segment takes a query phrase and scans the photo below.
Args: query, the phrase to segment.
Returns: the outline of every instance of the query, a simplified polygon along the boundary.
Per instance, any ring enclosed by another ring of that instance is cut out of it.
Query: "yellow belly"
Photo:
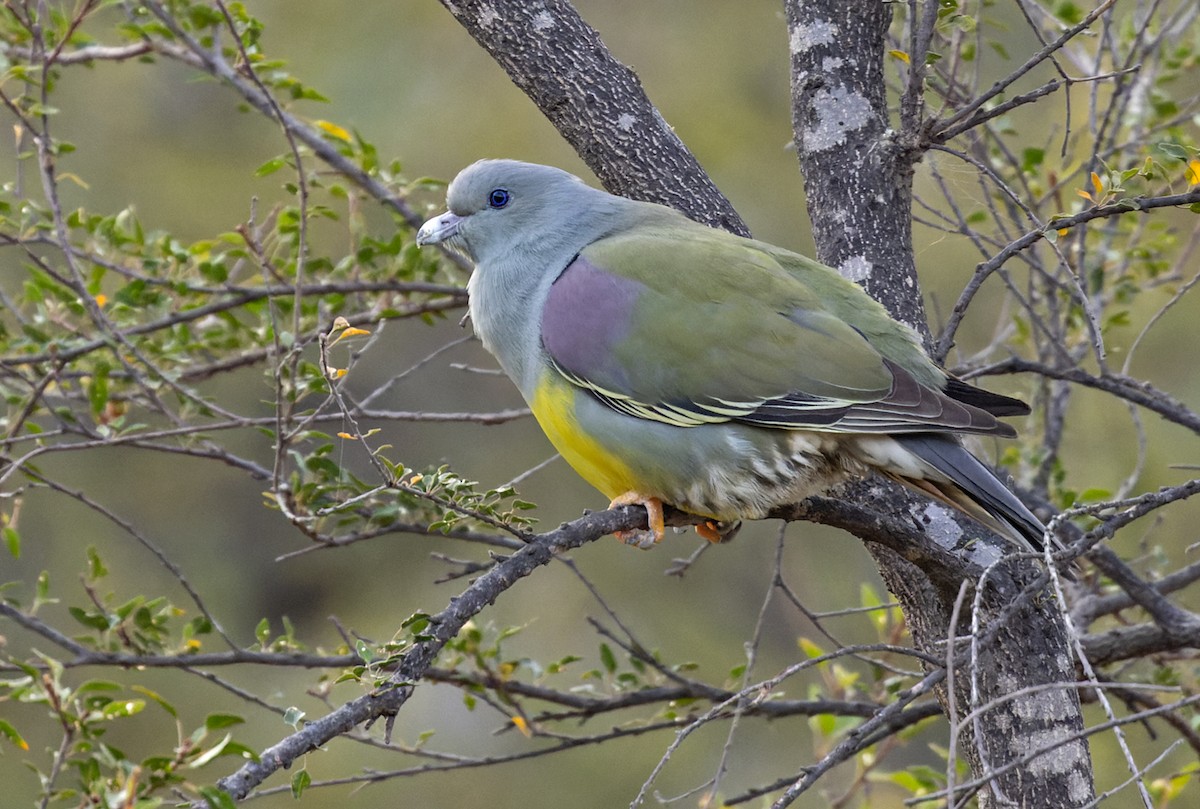
[[[539,382],[530,405],[533,413],[548,438],[572,468],[589,483],[611,499],[638,488],[632,470],[595,440],[580,430],[575,411],[575,388],[549,372]]]

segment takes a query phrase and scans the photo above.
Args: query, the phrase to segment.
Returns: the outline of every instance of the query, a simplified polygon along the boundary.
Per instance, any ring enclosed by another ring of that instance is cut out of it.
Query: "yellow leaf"
[[[356,437],[354,435],[343,431],[344,432],[339,432],[335,435],[340,438],[350,440],[352,440]]]
[[[85,190],[90,190],[90,186],[77,175],[69,172],[60,172],[56,175],[61,179],[66,179],[70,180],[80,187]]]
[[[331,345],[335,345],[344,338],[365,335],[369,335],[370,331],[363,329],[354,327],[350,327],[347,325],[335,339],[329,343]]]
[[[1103,195],[1103,185],[1100,178],[1097,173],[1093,172],[1091,174],[1091,180],[1097,199]]]
[[[890,50],[889,55],[907,64],[910,64],[910,57],[905,51],[897,50]]]
[[[520,716],[512,716],[512,722],[525,737],[531,738],[532,734],[525,719]]]
[[[410,479],[409,484],[414,485],[418,483],[423,480],[423,474],[416,474]]]
[[[1062,228],[1057,230],[1057,234],[1060,236],[1064,236],[1068,234],[1069,232],[1069,228]]]
[[[1081,197],[1089,200],[1095,202],[1092,196],[1088,191],[1081,189],[1076,191],[1077,195]]]
[[[319,119],[316,123],[321,130],[334,137],[347,143],[352,142],[352,137],[350,132],[344,128],[334,123]]]
[[[331,367],[329,370],[330,377],[333,379],[339,379],[343,377],[347,374],[347,369],[333,368]]]
[[[1192,160],[1189,164],[1187,170],[1187,177],[1189,186],[1200,184],[1200,160]]]
[[[98,307],[104,307],[108,300],[106,294],[100,293],[95,295],[94,299]]]

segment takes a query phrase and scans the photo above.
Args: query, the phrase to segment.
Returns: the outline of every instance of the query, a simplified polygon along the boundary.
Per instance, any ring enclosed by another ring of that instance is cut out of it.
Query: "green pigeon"
[[[938,499],[1030,550],[1039,549],[1046,529],[988,468],[960,445],[955,433],[1013,437],[1016,431],[996,417],[1029,413],[1024,402],[969,386],[928,359],[914,330],[892,319],[881,305],[831,268],[793,252],[696,223],[671,208],[608,194],[557,168],[508,160],[481,160],[463,170],[448,187],[447,212],[424,223],[416,236],[420,245],[440,244],[466,255],[475,265],[468,284],[470,317],[478,337],[519,389],[545,433],[568,463],[615,504],[640,503],[648,509],[648,530],[617,535],[643,547],[662,538],[664,504],[706,519],[697,532],[714,542],[726,537],[741,519],[762,519],[775,507],[791,504],[874,470]]]

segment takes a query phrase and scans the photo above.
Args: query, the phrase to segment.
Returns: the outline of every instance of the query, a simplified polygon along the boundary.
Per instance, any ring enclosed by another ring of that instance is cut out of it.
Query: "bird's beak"
[[[425,222],[418,231],[416,241],[418,245],[425,245],[441,243],[457,234],[464,219],[465,218],[448,211]]]

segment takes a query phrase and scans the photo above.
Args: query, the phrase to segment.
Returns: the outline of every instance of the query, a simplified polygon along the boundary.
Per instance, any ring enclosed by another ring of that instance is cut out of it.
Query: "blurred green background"
[[[328,616],[374,640],[386,640],[413,611],[438,611],[463,583],[432,584],[446,570],[428,555],[477,556],[479,551],[444,539],[400,536],[276,562],[276,557],[305,547],[308,541],[262,504],[260,483],[214,465],[126,450],[49,458],[45,469],[127,517],[181,566],[235,637],[249,645],[258,619],[289,617],[303,641],[332,648],[340,640]],[[407,176],[449,178],[477,157],[502,156],[560,165],[592,179],[570,148],[438,3],[431,0],[343,3],[249,0],[247,7],[266,24],[263,49],[331,100],[299,105],[298,112],[361,131],[385,159],[399,158]],[[760,238],[811,253],[800,178],[790,149],[787,39],[780,3],[770,0],[579,0],[576,5],[620,59],[639,73],[651,97]],[[281,174],[255,179],[254,169],[286,148],[277,126],[240,108],[234,93],[178,65],[129,62],[66,70],[56,94],[58,134],[79,148],[59,166],[82,184],[64,183],[69,203],[102,212],[133,205],[147,228],[169,230],[186,242],[229,230],[249,217],[251,206],[283,199]],[[771,582],[777,525],[753,525],[732,544],[708,550],[684,579],[663,576],[672,559],[692,553],[700,541],[686,533],[645,554],[604,540],[574,554],[583,571],[644,645],[671,661],[692,660],[716,683],[745,659],[744,648]],[[673,737],[659,732],[641,739],[503,766],[309,792],[304,806],[626,806]],[[0,580],[33,580],[41,569],[69,591],[90,544],[102,549],[117,591],[180,594],[167,575],[127,536],[83,509],[34,492],[23,512],[24,555],[0,560]],[[480,623],[525,628],[505,644],[505,657],[549,660],[572,652],[594,662],[599,641],[583,621],[605,611],[565,566],[552,565],[504,596]],[[383,424],[396,456],[411,467],[443,462],[490,487],[512,478],[552,454],[534,423],[524,420],[501,426]],[[799,523],[788,529],[784,570],[810,609],[835,610],[860,605],[864,583],[882,592],[868,555],[854,537]],[[476,755],[533,747],[484,706],[468,713],[456,690],[425,686],[396,723],[396,739],[410,743],[431,728],[430,749]],[[1125,408],[1085,392],[1074,400],[1067,475],[1077,489],[1115,488],[1132,470],[1138,441]],[[382,405],[398,409],[493,410],[521,404],[508,381],[452,369],[450,363],[493,367],[476,343],[455,348],[397,386]],[[816,756],[805,719],[742,725],[724,795],[787,775]],[[1147,336],[1134,371],[1189,403],[1200,401],[1194,358],[1196,303],[1186,299]],[[176,697],[185,734],[214,709],[245,713],[251,721],[237,738],[263,747],[289,732],[282,720],[237,701],[216,687],[169,672],[148,672],[138,680]],[[353,387],[367,392],[463,331],[452,322],[430,328],[398,323],[354,368]],[[947,311],[979,258],[960,240],[918,228],[918,256],[933,315]],[[533,475],[519,487],[547,528],[605,503],[559,461]],[[1169,468],[1198,458],[1195,437],[1148,417],[1146,463],[1138,491],[1185,479],[1189,473]],[[664,795],[679,794],[716,772],[726,724],[692,737],[674,756],[656,787]],[[766,677],[799,658],[798,637],[815,637],[812,627],[776,600],[768,612],[757,672]],[[314,779],[419,764],[342,740],[307,758]],[[327,709],[303,691],[312,678],[293,671],[217,671],[278,705],[296,704],[315,717]],[[1177,554],[1194,540],[1200,509],[1184,504],[1142,531]],[[29,806],[36,784],[17,750],[0,753],[1,804]],[[152,707],[111,741],[132,754],[148,738],[173,736],[175,721]],[[210,391],[269,411],[270,387],[257,369]],[[959,338],[964,353],[991,340],[994,312],[987,296]],[[888,771],[916,761],[941,766],[927,745],[945,743],[938,725],[889,761]],[[36,757],[54,738],[38,738],[36,710],[5,705],[6,717],[27,731]],[[865,619],[849,617],[829,622],[844,643],[876,640]],[[1102,787],[1119,782],[1123,772],[1106,738],[1096,744]],[[853,776],[848,770],[796,806],[824,807]],[[882,786],[871,792],[871,806],[901,806],[902,792]],[[271,456],[267,438],[247,433],[245,452],[265,462]],[[1023,27],[1012,26],[1008,52],[1022,54],[1035,42]],[[1122,556],[1138,555],[1139,526],[1118,537]],[[965,188],[976,180],[962,165],[944,165]],[[1170,295],[1166,290],[1132,318],[1137,325]],[[4,627],[14,651],[32,642],[17,629]],[[256,806],[292,805],[286,793],[254,802]],[[16,274],[16,256],[1,255],[0,274]],[[1137,334],[1110,334],[1115,355]],[[333,223],[318,230],[321,239],[346,239]],[[991,386],[1027,396],[1019,379]],[[1145,730],[1133,728],[1133,742],[1151,749]],[[335,705],[355,694],[345,686],[333,693]],[[1178,752],[1156,774],[1188,761]],[[1106,805],[1134,805],[1129,791]],[[9,152],[2,170],[19,171]]]

